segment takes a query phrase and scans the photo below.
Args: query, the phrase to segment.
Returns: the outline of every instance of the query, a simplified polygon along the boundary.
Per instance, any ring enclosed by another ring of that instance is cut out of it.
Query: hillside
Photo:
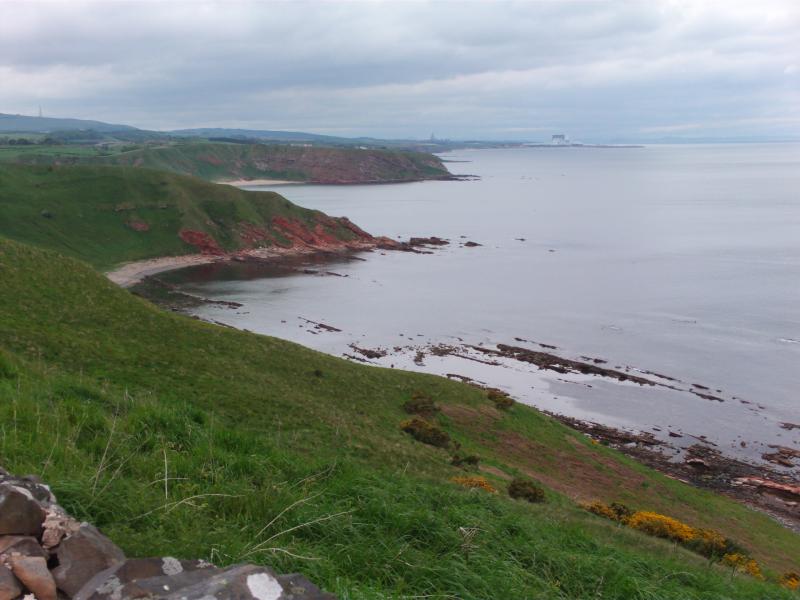
[[[780,598],[789,593],[744,575],[737,576],[672,543],[649,537],[595,516],[576,506],[577,500],[617,502],[674,516],[694,525],[715,528],[744,546],[773,574],[797,568],[800,538],[762,515],[726,499],[660,476],[521,404],[500,411],[484,391],[436,377],[352,364],[281,340],[223,328],[162,311],[113,285],[81,262],[14,242],[0,239],[0,412],[4,468],[18,472],[35,472],[50,482],[63,505],[79,518],[94,522],[131,555],[202,556],[222,565],[246,560],[268,564],[280,572],[300,571],[342,599],[437,595],[465,598]],[[451,437],[448,449],[419,443],[400,429],[404,404],[415,395],[431,397],[440,410],[427,418]],[[504,490],[511,476],[533,477],[546,485],[546,503],[534,504],[508,498]],[[499,493],[463,488],[451,479],[481,474]],[[478,466],[455,466],[453,456],[478,456]]]
[[[46,153],[25,151],[10,155],[4,159],[30,164],[100,164],[148,168],[200,177],[212,181],[232,181],[246,179],[271,179],[330,184],[381,183],[453,178],[438,157],[424,153],[368,149],[290,146],[204,142],[188,142],[156,146],[144,146],[136,149],[107,156],[94,156],[87,154],[80,156],[56,156],[52,150]]]
[[[58,118],[8,114],[0,113],[0,132],[23,132],[46,133],[69,130],[91,130],[102,132],[132,131],[137,129],[129,125],[111,124],[99,121],[70,118]]]
[[[301,208],[273,192],[247,192],[231,186],[212,184],[197,178],[146,169],[110,166],[61,166],[39,167],[0,164],[0,235],[52,249],[84,260],[98,267],[108,268],[122,262],[202,252],[220,254],[255,248],[286,248],[309,245],[321,248],[361,243],[371,238],[347,220],[330,218],[320,212]]]

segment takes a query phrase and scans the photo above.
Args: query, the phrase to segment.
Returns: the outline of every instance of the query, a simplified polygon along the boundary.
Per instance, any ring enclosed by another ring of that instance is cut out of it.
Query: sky
[[[675,139],[800,139],[800,0],[679,0],[478,2],[379,2],[160,1],[0,0],[0,113],[36,114],[40,105],[45,116],[88,118],[160,130],[208,126],[308,131],[333,135],[417,138],[547,140],[556,132],[587,142]]]

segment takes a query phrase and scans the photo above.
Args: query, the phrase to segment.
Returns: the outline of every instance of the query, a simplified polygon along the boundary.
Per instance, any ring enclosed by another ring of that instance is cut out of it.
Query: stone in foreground
[[[12,600],[20,596],[23,590],[20,583],[8,568],[0,564],[0,600]]]
[[[3,482],[0,486],[0,534],[40,536],[42,530],[42,526],[45,519],[45,512],[39,504],[29,493],[25,493],[24,488],[19,488]]]
[[[34,557],[24,556],[17,554],[11,554],[9,561],[14,576],[34,595],[37,600],[56,600],[57,596],[56,585],[50,572],[47,566],[47,561],[41,557]]]
[[[61,541],[57,551],[59,566],[52,571],[59,589],[71,597],[75,595],[87,582],[100,572],[125,560],[124,553],[107,538],[91,525],[83,523],[77,532]]]

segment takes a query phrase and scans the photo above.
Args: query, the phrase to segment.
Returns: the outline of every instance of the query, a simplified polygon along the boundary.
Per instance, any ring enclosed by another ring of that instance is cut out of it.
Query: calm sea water
[[[232,265],[195,268],[169,275],[188,289],[211,298],[242,302],[241,310],[201,307],[200,316],[295,341],[335,355],[353,354],[350,342],[363,347],[406,348],[374,362],[389,366],[465,375],[509,390],[517,399],[546,409],[614,425],[683,434],[670,440],[685,447],[704,435],[723,450],[757,459],[769,443],[800,447],[800,430],[781,429],[780,422],[800,422],[800,145],[793,144],[743,145],[657,146],[636,149],[542,148],[462,151],[444,155],[452,172],[480,175],[480,181],[437,182],[376,186],[281,186],[273,188],[300,205],[347,216],[371,233],[400,237],[437,235],[451,240],[451,245],[430,255],[374,252],[362,255],[367,261],[340,260],[314,268],[333,271],[348,277],[322,276]],[[564,357],[592,356],[610,360],[609,365],[653,371],[679,379],[682,390],[697,382],[725,401],[709,401],[687,392],[619,383],[592,376],[567,377],[511,361],[493,367],[467,359],[428,356],[417,366],[411,346],[440,343],[517,344],[515,337],[554,345]],[[341,328],[339,333],[315,329],[304,318]],[[465,240],[479,242],[481,247],[462,247]]]

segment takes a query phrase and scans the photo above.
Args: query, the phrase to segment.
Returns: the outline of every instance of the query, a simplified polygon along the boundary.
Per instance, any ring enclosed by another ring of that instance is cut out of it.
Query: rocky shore
[[[0,468],[0,600],[131,600],[138,598],[173,600],[334,600],[334,596],[321,590],[300,574],[278,575],[268,568],[250,564],[239,564],[222,568],[203,560],[184,560],[172,557],[128,558],[121,549],[92,525],[74,519],[59,505],[49,487],[35,476],[15,477]]]
[[[790,447],[773,444],[762,456],[764,463],[757,464],[722,453],[711,440],[674,428],[654,427],[654,432],[627,430],[550,412],[554,418],[604,444],[616,448],[631,457],[676,479],[725,494],[768,514],[788,527],[800,531],[800,482],[794,473],[800,459],[800,451]],[[716,403],[737,403],[755,410],[760,406],[706,385],[688,382],[657,372],[639,370],[629,366],[609,364],[606,359],[589,356],[568,358],[555,346],[517,337],[512,344],[469,344],[461,340],[451,343],[425,343],[371,348],[359,343],[349,343],[342,355],[351,360],[385,366],[407,368],[426,367],[426,360],[447,360],[447,367],[453,368],[452,358],[480,368],[510,368],[518,371],[520,365],[556,376],[558,381],[593,387],[593,381],[611,381],[641,389],[666,390]],[[218,302],[185,294],[179,287],[152,277],[147,280],[148,290],[137,287],[137,292],[171,309],[186,310],[200,303]],[[368,250],[379,249],[427,254],[451,245],[450,240],[435,237],[414,237],[404,242],[374,237]],[[309,269],[306,263],[287,261],[288,254],[272,256],[284,270],[318,276],[343,276],[320,268]],[[337,327],[299,317],[308,332],[315,335],[347,334]],[[483,387],[488,385],[463,373],[437,371],[444,375]],[[789,431],[799,426],[785,422],[781,427]],[[232,260],[259,260],[240,256]]]
[[[415,247],[423,244],[397,241],[386,237],[370,235],[345,217],[335,219],[320,215],[315,226],[296,220],[279,217],[273,218],[272,225],[288,243],[277,243],[272,234],[251,226],[246,234],[251,247],[227,253],[209,235],[189,230],[181,230],[179,235],[184,242],[196,248],[198,252],[194,254],[161,257],[126,263],[105,274],[111,281],[122,287],[130,287],[143,281],[146,277],[169,271],[197,265],[229,261],[267,261],[314,254],[337,254],[378,249],[414,251]],[[326,228],[334,224],[345,227],[352,235],[351,239],[340,239],[330,234]]]

